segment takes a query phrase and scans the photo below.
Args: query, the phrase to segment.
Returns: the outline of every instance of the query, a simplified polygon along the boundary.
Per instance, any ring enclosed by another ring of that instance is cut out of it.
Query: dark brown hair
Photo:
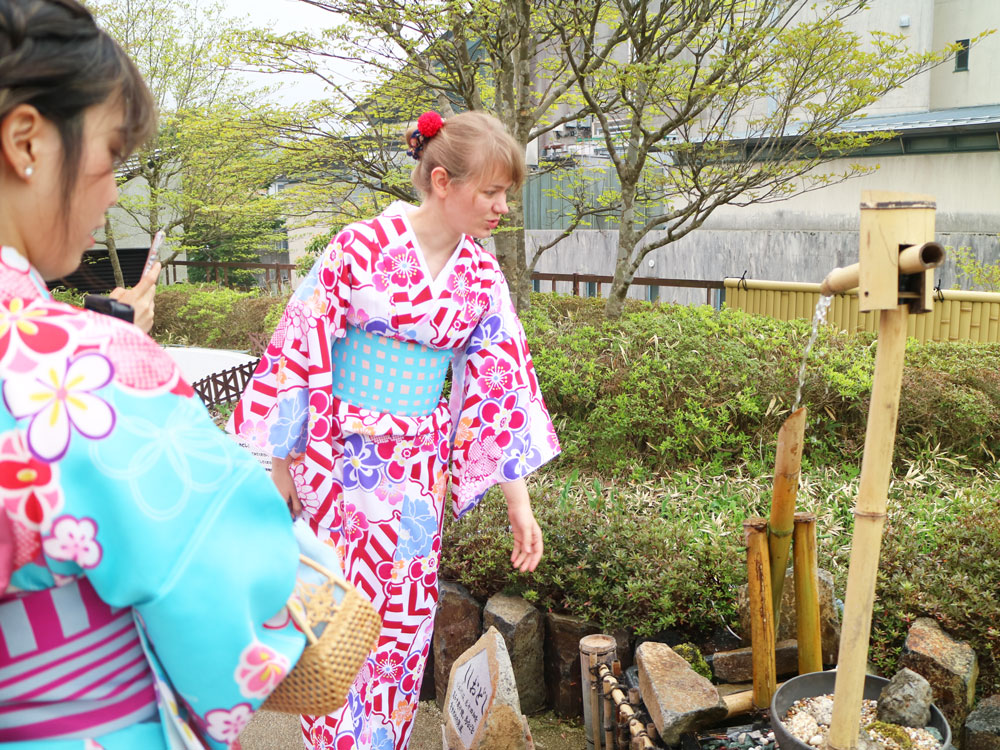
[[[90,12],[75,0],[0,0],[0,122],[16,107],[22,104],[32,105],[58,129],[63,147],[62,177],[65,203],[69,199],[78,171],[82,151],[83,117],[87,109],[118,96],[124,109],[125,138],[123,158],[149,138],[155,128],[155,103],[136,66],[113,38],[98,27]]]
[[[523,183],[526,171],[524,150],[496,117],[478,111],[468,111],[449,117],[436,135],[426,141],[410,179],[414,186],[424,197],[430,193],[430,174],[437,166],[443,167],[451,178],[460,182],[480,181],[489,179],[495,171],[506,174],[515,189]],[[404,142],[408,143],[416,128],[412,126],[405,132]]]

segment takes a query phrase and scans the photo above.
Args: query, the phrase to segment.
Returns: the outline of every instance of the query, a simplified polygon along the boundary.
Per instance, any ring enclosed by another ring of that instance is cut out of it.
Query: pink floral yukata
[[[374,602],[383,619],[382,636],[355,683],[345,708],[327,717],[302,717],[307,748],[401,750],[407,747],[429,650],[438,593],[437,577],[446,489],[450,475],[455,518],[472,509],[491,485],[523,477],[559,453],[558,442],[539,390],[524,335],[501,271],[494,257],[466,236],[436,279],[431,277],[403,210],[351,225],[337,235],[289,303],[270,344],[230,424],[231,429],[274,456],[293,456],[292,472],[305,515],[318,535],[337,550],[347,578]],[[350,326],[388,338],[453,352],[451,397],[441,397],[426,416],[405,416],[362,408],[332,395],[331,345]]]

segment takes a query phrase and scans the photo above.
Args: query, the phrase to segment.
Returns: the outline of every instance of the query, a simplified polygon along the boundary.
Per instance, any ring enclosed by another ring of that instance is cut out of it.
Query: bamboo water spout
[[[936,242],[931,241],[918,246],[911,246],[900,252],[898,263],[899,273],[905,275],[920,273],[938,267],[944,262],[945,254],[944,248]],[[860,263],[833,269],[827,276],[821,284],[821,295],[828,296],[845,292],[858,286],[860,278]]]
[[[830,750],[852,750],[857,747],[881,538],[885,517],[897,421],[906,340],[907,318],[911,308],[918,313],[932,308],[933,270],[924,268],[909,276],[904,273],[914,255],[919,259],[923,250],[937,266],[943,259],[944,251],[934,242],[934,203],[932,197],[901,194],[866,192],[862,196],[860,258],[858,277],[860,309],[880,311],[877,351],[858,496],[835,686],[834,706],[828,742]],[[852,280],[844,273],[834,272],[825,284],[834,291]]]
[[[780,624],[781,602],[794,525],[795,505],[798,490],[807,411],[805,407],[801,407],[790,415],[779,430],[776,454],[771,510],[768,525],[768,545],[774,630],[776,635]]]

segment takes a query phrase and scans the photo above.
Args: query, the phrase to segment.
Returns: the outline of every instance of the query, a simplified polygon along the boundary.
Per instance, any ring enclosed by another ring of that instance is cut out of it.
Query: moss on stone
[[[896,743],[902,750],[910,750],[913,745],[911,738],[901,726],[881,721],[874,721],[865,728],[870,733],[874,733],[886,739]]]
[[[673,647],[673,651],[679,655],[687,661],[695,672],[709,680],[713,677],[711,669],[698,648],[690,643],[683,643]]]

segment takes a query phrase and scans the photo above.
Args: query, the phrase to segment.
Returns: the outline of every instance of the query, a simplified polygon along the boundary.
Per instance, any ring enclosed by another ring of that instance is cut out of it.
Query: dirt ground
[[[257,714],[240,737],[243,750],[304,750],[297,717],[289,715],[264,711]],[[559,719],[550,712],[528,718],[537,750],[586,750],[585,736],[582,724],[569,720]],[[441,730],[442,716],[434,701],[425,701],[420,704],[413,733],[409,745],[409,750],[442,750]]]

